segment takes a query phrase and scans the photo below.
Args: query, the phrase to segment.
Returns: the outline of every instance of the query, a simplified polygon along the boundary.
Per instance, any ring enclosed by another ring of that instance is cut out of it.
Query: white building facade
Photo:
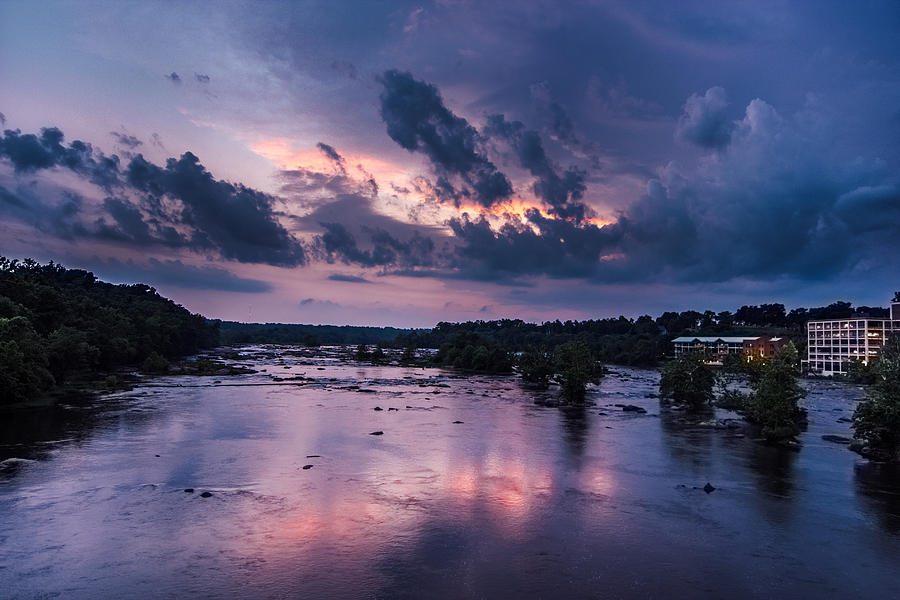
[[[898,297],[891,304],[890,318],[857,318],[830,320],[816,320],[807,322],[807,359],[804,366],[808,372],[826,376],[847,374],[850,362],[856,360],[867,363],[879,356],[886,339],[895,332],[900,332],[900,302]]]

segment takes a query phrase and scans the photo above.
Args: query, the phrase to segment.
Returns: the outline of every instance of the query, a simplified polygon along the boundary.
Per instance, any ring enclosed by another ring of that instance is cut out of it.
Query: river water
[[[823,434],[849,435],[848,418],[863,389],[824,381],[806,382],[810,424],[797,450],[768,447],[734,430],[689,423],[658,404],[656,371],[618,367],[588,394],[593,406],[574,411],[535,404],[554,393],[530,390],[512,377],[460,377],[447,370],[361,365],[330,349],[313,357],[270,347],[244,348],[243,362],[266,372],[230,377],[166,377],[150,380],[129,392],[73,401],[51,409],[0,414],[0,598],[773,598],[883,598],[897,595],[900,569],[900,473],[865,461],[840,445],[821,440]],[[625,412],[614,404],[637,404],[648,413]],[[273,376],[311,379],[276,382]]]

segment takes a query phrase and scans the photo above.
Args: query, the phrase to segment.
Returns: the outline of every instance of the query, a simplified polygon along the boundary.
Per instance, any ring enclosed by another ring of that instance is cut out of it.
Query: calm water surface
[[[524,598],[674,598],[879,598],[895,596],[900,573],[900,477],[896,470],[870,465],[841,446],[820,440],[823,433],[848,435],[847,418],[863,392],[856,386],[808,381],[810,425],[799,451],[770,448],[726,429],[686,425],[653,398],[659,376],[653,371],[617,368],[588,398],[597,404],[580,411],[537,406],[542,395],[507,377],[459,377],[443,370],[359,365],[326,351],[313,359],[266,348],[245,348],[246,363],[268,371],[230,378],[174,377],[156,379],[129,392],[40,411],[0,415],[0,598],[125,598]],[[614,404],[632,404],[647,408],[647,414],[626,413]],[[310,376],[311,382],[272,382],[273,377]],[[699,489],[709,481],[717,488],[711,495]]]

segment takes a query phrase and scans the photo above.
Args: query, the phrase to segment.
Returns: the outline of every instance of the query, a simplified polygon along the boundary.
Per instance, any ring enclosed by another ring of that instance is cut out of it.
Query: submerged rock
[[[453,424],[462,424],[465,422],[461,421],[457,420],[458,421],[453,421]]]
[[[710,483],[708,481],[703,488],[702,488],[704,492],[708,493],[707,494],[711,493],[717,489]]]
[[[208,498],[212,496],[214,494],[210,493],[212,492],[206,491],[202,493],[201,492],[200,497],[204,498]]]
[[[375,431],[370,433],[369,435],[375,435],[379,436],[384,434],[384,432],[379,430],[380,431]]]
[[[624,412],[633,412],[642,414],[648,412],[644,408],[637,406],[628,404],[621,407]]]
[[[303,470],[307,470],[311,469],[314,465],[310,464],[307,464],[302,467]]]
[[[194,493],[194,488],[185,488],[183,491],[186,493]]]
[[[850,444],[852,440],[849,438],[843,436],[831,434],[825,434],[820,437],[825,441],[840,444]]]

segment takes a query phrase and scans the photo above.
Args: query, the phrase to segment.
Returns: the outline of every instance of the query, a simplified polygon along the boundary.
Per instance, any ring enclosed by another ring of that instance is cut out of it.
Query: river
[[[617,367],[587,396],[592,405],[580,410],[536,405],[554,392],[533,391],[513,377],[461,376],[445,370],[358,364],[332,348],[311,356],[285,348],[247,347],[240,361],[264,372],[230,377],[169,376],[147,380],[131,391],[64,402],[52,408],[0,413],[0,593],[2,598],[796,598],[879,598],[896,594],[900,549],[900,472],[867,462],[840,445],[821,440],[823,434],[850,435],[846,419],[864,392],[859,386],[822,381],[805,381],[810,422],[798,450],[769,447],[733,429],[685,423],[680,415],[659,406],[656,371]],[[626,412],[616,403],[641,406],[647,413]]]

